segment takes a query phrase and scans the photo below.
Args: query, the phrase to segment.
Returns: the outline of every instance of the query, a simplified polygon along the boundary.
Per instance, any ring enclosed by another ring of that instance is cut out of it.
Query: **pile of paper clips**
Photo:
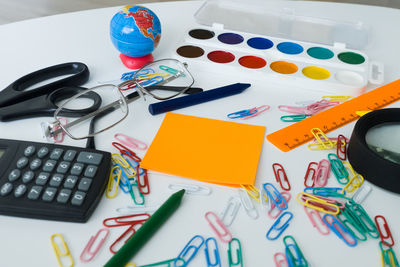
[[[286,122],[297,122],[302,120],[313,115],[322,111],[328,108],[339,104],[348,100],[352,98],[351,96],[322,96],[322,100],[309,104],[305,106],[292,106],[282,105],[278,106],[278,109],[284,112],[295,114],[296,115],[289,115],[281,116],[281,121]]]
[[[276,266],[308,266],[308,263],[303,254],[297,243],[293,237],[289,235],[288,235],[283,238],[283,242],[285,246],[285,255],[281,252],[275,253],[274,256],[274,262]]]

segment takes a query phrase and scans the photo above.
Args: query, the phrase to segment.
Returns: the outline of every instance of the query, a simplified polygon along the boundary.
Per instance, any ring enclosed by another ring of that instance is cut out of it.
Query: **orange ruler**
[[[314,115],[292,125],[267,135],[268,140],[282,151],[287,152],[301,145],[310,141],[314,138],[311,132],[311,128],[319,128],[325,133],[327,133],[334,130],[359,118],[355,111],[377,110],[384,107],[399,100],[400,100],[400,79],[380,87],[336,106]]]

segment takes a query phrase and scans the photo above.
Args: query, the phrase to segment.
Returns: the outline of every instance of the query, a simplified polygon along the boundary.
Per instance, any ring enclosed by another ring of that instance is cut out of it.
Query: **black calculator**
[[[111,166],[111,153],[102,151],[62,145],[14,140],[0,139],[0,214],[23,217],[52,220],[75,222],[87,222],[99,202],[106,187]]]

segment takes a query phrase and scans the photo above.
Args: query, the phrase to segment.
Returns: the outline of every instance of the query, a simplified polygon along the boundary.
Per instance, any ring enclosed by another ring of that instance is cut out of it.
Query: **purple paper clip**
[[[330,175],[331,165],[329,161],[325,159],[322,159],[318,164],[317,170],[315,176],[314,185],[318,187],[322,187],[326,186],[327,183]]]
[[[80,260],[85,263],[91,261],[98,252],[108,236],[110,232],[108,228],[103,228],[99,230],[95,236],[91,236],[87,244],[83,250],[80,256]],[[105,233],[98,243],[96,248],[92,251],[92,247],[95,242],[103,232]]]
[[[205,214],[205,217],[208,222],[210,226],[216,234],[217,236],[220,240],[221,241],[225,243],[229,243],[232,239],[232,235],[225,225],[224,224],[214,212],[213,212],[210,211]]]

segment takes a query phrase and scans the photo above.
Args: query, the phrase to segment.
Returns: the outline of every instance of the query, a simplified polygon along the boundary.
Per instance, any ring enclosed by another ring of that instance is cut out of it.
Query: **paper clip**
[[[291,212],[287,211],[285,211],[285,212],[281,214],[270,228],[267,233],[266,236],[267,239],[273,241],[271,240],[276,240],[284,231],[289,225],[289,223],[293,217],[293,215]],[[278,232],[274,235],[276,236],[271,236],[271,232],[272,234],[274,231]],[[286,215],[287,218],[283,219]],[[283,220],[283,223],[280,222]]]
[[[266,105],[262,105],[262,106],[249,109],[242,110],[228,114],[227,117],[231,119],[236,119],[238,118],[243,119],[247,119],[253,117],[254,117],[267,110],[269,110],[270,106]]]
[[[145,222],[141,222],[133,225],[130,225],[125,232],[124,232],[113,242],[109,248],[109,251],[114,254],[116,254],[121,247],[136,233],[136,228],[139,228]],[[119,246],[119,247],[117,250],[116,247]]]
[[[289,115],[281,116],[280,119],[281,121],[286,122],[298,122],[303,120],[313,115],[301,114],[296,114],[294,115]]]
[[[205,217],[210,226],[215,233],[221,242],[227,243],[231,241],[232,240],[232,236],[230,232],[224,224],[217,215],[213,212],[210,211],[205,214]]]
[[[322,99],[332,102],[344,102],[351,99],[352,98],[354,97],[350,96],[323,96]]]
[[[273,257],[274,257],[274,262],[276,267],[289,267],[288,263],[286,259],[286,257],[283,253],[279,252],[277,253],[275,253]]]
[[[281,111],[294,114],[305,115],[311,115],[307,109],[307,107],[300,107],[284,105],[279,105],[278,108]]]
[[[344,161],[345,160],[347,159],[347,140],[342,134],[338,135],[337,142],[336,154],[339,159]]]
[[[64,141],[65,135],[66,134],[65,131],[62,131],[56,135],[53,136],[54,143],[62,143]],[[68,120],[65,118],[61,117],[57,120],[59,120],[60,124],[64,126],[68,124]],[[60,129],[61,127],[59,125],[55,125],[53,131],[56,131]]]
[[[355,202],[351,199],[349,199],[346,204],[346,208],[350,210],[349,211],[353,213],[353,218],[355,218],[360,225],[367,234],[371,237],[376,239],[379,238],[379,233],[374,222],[370,217],[368,214],[361,205]]]
[[[150,193],[150,189],[149,184],[147,170],[145,169],[143,169],[144,171],[143,175],[138,174],[140,173],[139,168],[139,164],[136,168],[136,172],[137,176],[136,175],[137,183],[137,184],[139,191],[142,195],[146,195]]]
[[[234,220],[239,210],[241,205],[240,201],[238,197],[230,197],[224,210],[222,213],[221,217],[221,221],[227,226],[230,226]]]
[[[366,232],[362,226],[358,221],[355,214],[352,213],[350,209],[344,208],[346,209],[341,209],[340,213],[336,215],[337,219],[359,240],[362,241],[366,241],[367,239]]]
[[[91,236],[87,244],[83,250],[80,256],[80,260],[83,262],[87,262],[91,261],[98,252],[108,236],[110,232],[108,228],[102,228],[97,232],[95,236]],[[100,238],[100,240],[96,247],[92,252],[92,249],[93,245],[96,241],[102,234],[104,236]]]
[[[149,213],[156,211],[159,207],[160,206],[128,206],[124,208],[117,208],[116,211],[121,214],[132,214]]]
[[[280,216],[283,211],[282,209],[278,209],[274,207],[276,207],[274,203],[271,203],[271,207],[267,214],[271,219],[275,219],[279,216]],[[291,198],[291,194],[288,192],[285,191],[281,192],[281,194],[284,198],[285,199],[287,204],[288,204]],[[275,211],[277,210],[277,213],[274,215],[272,215],[273,211]],[[281,204],[282,206],[285,205],[283,201]]]
[[[288,235],[283,238],[283,242],[285,246],[285,250],[286,258],[290,267],[295,266],[301,267],[305,267],[309,265],[305,258],[300,248],[295,240],[292,236]],[[296,256],[292,253],[291,249],[295,251]]]
[[[400,266],[392,247],[388,247],[386,250],[383,246],[385,246],[382,242],[381,240],[379,243],[379,244],[381,252],[381,256],[382,266],[385,267],[387,266],[392,267],[398,267]]]
[[[361,204],[366,198],[372,190],[372,189],[373,188],[365,183],[363,183],[361,187],[353,194],[352,198],[356,203]]]
[[[240,199],[243,206],[248,216],[253,219],[257,219],[259,215],[257,210],[246,191],[244,189],[240,188],[238,190]]]
[[[307,187],[313,187],[315,184],[315,177],[318,165],[318,163],[314,162],[310,162],[307,168],[307,170],[304,179],[304,186]],[[312,184],[310,185],[308,185],[308,181],[311,180],[312,182]],[[314,166],[316,167],[313,167]]]
[[[247,185],[241,184],[241,186],[247,193],[250,197],[254,199],[258,202],[260,203],[260,190],[256,187],[253,185]]]
[[[339,193],[342,189],[343,188],[335,187],[306,187],[304,190],[304,192],[323,197],[335,197],[346,198],[343,194]]]
[[[217,243],[215,238],[211,237],[205,240],[205,250],[204,248],[207,263],[207,267],[217,267],[215,266],[221,267],[220,255],[219,252]],[[211,255],[213,254],[214,256]],[[210,242],[210,246],[209,244]]]
[[[348,246],[353,247],[357,245],[357,240],[355,236],[336,218],[330,214],[326,214],[323,216],[323,220],[330,229],[331,230],[341,239],[345,242]]]
[[[317,197],[317,196],[302,192],[301,192],[297,194],[297,201],[304,206],[320,211],[326,213],[334,215],[338,214],[340,210],[338,206],[332,203],[330,203],[326,200],[321,197]]]
[[[229,267],[231,267],[238,266],[243,267],[243,258],[241,248],[241,244],[238,238],[233,238],[229,243],[227,254],[228,254]],[[237,247],[234,254],[232,248],[232,247],[235,246]]]
[[[389,227],[385,218],[381,215],[378,215],[374,218],[380,238],[383,244],[389,247],[395,246],[394,245],[395,243]],[[380,221],[379,219],[383,220],[382,221],[380,224],[379,220]]]
[[[345,194],[351,193],[354,192],[363,184],[364,180],[363,176],[362,176],[359,174],[357,174],[349,180],[349,181],[342,190],[342,193]]]
[[[160,65],[159,67],[160,69],[165,71],[170,74],[174,75],[174,76],[179,74],[180,71],[176,69],[163,65]],[[184,73],[181,74],[184,75]]]
[[[117,195],[118,189],[119,184],[121,176],[121,172],[122,172],[118,166],[114,166],[111,170],[110,173],[107,188],[106,193],[106,197],[110,199],[115,197]],[[115,186],[114,183],[114,179],[117,179],[115,183]],[[118,173],[115,173],[116,172]],[[114,188],[116,189],[113,189]]]
[[[197,253],[205,241],[203,237],[199,235],[195,235],[186,245],[179,255],[174,261],[174,267],[182,267],[187,266]]]
[[[136,267],[136,264],[132,262],[128,262],[124,267]]]
[[[285,199],[282,195],[276,188],[273,184],[269,183],[264,183],[263,186],[264,190],[266,193],[271,204],[272,205],[273,203],[276,207],[277,208],[281,210],[286,210],[288,207],[288,205]],[[274,197],[273,195],[274,193]]]
[[[146,213],[141,213],[143,214],[136,214],[124,216],[115,217],[107,218],[103,220],[103,224],[104,226],[109,228],[113,227],[117,227],[131,225],[139,224],[144,222],[150,218],[150,215]]]
[[[133,151],[129,149],[125,146],[117,142],[112,142],[112,145],[119,150],[119,152],[126,155],[131,158],[135,161],[137,162],[141,162],[140,156],[139,158]]]
[[[276,180],[280,185],[282,189],[286,191],[290,191],[291,187],[285,171],[282,165],[278,163],[274,163],[272,166],[273,170]]]
[[[211,194],[211,190],[209,187],[203,186],[194,185],[181,183],[176,183],[178,184],[170,184],[169,183],[168,188],[174,191],[178,191],[182,189],[185,189],[185,194],[198,195],[207,195]]]
[[[335,143],[328,138],[319,128],[312,128],[311,131],[312,134],[315,138],[317,140],[316,144],[322,146],[322,149],[330,149],[334,148],[337,143]],[[311,150],[317,150],[314,145],[315,143],[312,143],[308,145],[308,148]]]
[[[319,161],[315,176],[314,183],[314,185],[318,187],[322,187],[326,186],[327,183],[330,175],[331,165],[329,161],[325,159],[321,159],[323,160]]]
[[[129,80],[133,78],[133,77],[136,73],[138,71],[130,71],[132,72],[127,72],[122,74],[120,79],[123,81]],[[142,69],[138,74],[138,75],[142,75],[152,73],[154,73],[154,70],[150,68],[145,68],[147,69]]]
[[[143,205],[145,204],[145,200],[143,194],[141,193],[139,188],[137,184],[133,184],[129,192],[130,194],[132,199],[136,205]]]
[[[328,235],[330,232],[329,228],[327,226],[324,222],[320,213],[316,210],[304,206],[304,210],[306,214],[311,222],[312,226],[317,229],[320,234],[324,235]]]
[[[185,263],[183,259],[178,259],[172,258],[174,259],[165,260],[160,262],[149,264],[137,266],[140,267],[152,267],[157,266],[170,267],[174,267],[174,262],[176,259],[178,263],[179,261],[179,266],[183,266]]]
[[[344,166],[342,162],[337,156],[336,154],[330,153],[328,155],[328,160],[329,158],[331,168],[336,178],[339,183],[344,185],[348,183],[349,181],[349,174],[347,170]]]
[[[114,137],[115,139],[126,146],[127,146],[133,149],[144,150],[145,150],[149,147],[145,143],[141,141],[126,135],[121,133],[118,133],[114,135]]]
[[[74,261],[71,255],[68,247],[62,235],[58,233],[51,235],[51,238],[50,238],[54,251],[56,255],[57,261],[60,267],[66,266],[70,266],[70,267],[74,266]],[[66,262],[67,260],[69,264],[70,265],[64,265],[64,263],[68,264]],[[56,240],[58,236],[59,241],[56,241]],[[68,258],[68,260],[63,259]],[[57,243],[61,243],[60,245]]]

